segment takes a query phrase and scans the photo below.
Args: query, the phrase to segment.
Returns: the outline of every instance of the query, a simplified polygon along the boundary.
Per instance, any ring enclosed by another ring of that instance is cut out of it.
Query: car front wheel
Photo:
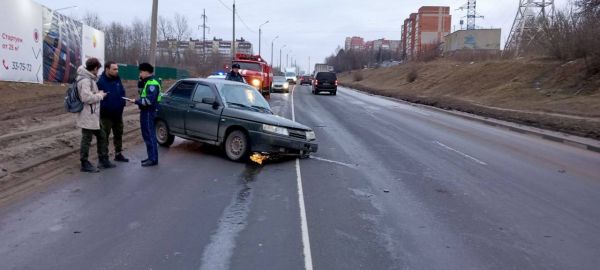
[[[162,146],[168,147],[173,144],[174,140],[174,135],[170,134],[169,128],[165,122],[161,120],[158,120],[155,125],[155,131],[158,144]]]
[[[246,158],[250,150],[249,141],[245,133],[239,130],[233,130],[227,137],[225,143],[225,151],[228,158],[233,161],[241,161]]]

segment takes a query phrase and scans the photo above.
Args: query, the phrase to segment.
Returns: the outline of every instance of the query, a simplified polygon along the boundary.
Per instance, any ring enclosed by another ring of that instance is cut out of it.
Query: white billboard
[[[0,67],[0,80],[5,81],[30,82],[39,83],[43,83],[43,72],[42,67],[43,63],[42,38],[42,6],[35,3],[29,0],[2,0],[2,16],[0,16],[0,56],[2,63],[2,67]]]
[[[83,63],[90,58],[97,58],[103,66],[105,62],[105,41],[104,32],[91,27],[87,25],[83,25],[82,46],[82,55]]]

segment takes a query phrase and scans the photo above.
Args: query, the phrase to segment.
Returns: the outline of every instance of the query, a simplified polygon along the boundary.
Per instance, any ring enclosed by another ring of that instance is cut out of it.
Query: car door
[[[187,134],[193,136],[209,140],[217,140],[219,124],[221,117],[221,113],[224,108],[219,101],[216,88],[214,86],[207,83],[200,82],[196,86],[193,97],[193,103],[187,113],[186,120],[186,124]],[[219,102],[217,107],[213,102],[209,102],[207,99]]]
[[[196,86],[196,82],[186,81],[180,81],[177,85],[172,88],[166,95],[161,102],[160,107],[160,114],[165,120],[172,131],[176,133],[185,134],[185,121],[186,113],[192,103],[191,99],[194,90]]]

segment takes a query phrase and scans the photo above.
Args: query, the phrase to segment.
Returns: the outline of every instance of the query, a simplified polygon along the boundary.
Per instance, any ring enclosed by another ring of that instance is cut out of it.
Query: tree
[[[175,39],[178,41],[182,41],[188,39],[191,33],[191,32],[187,18],[187,17],[178,13],[175,13],[174,18],[174,29]]]
[[[83,23],[96,29],[103,29],[103,24],[99,16],[96,12],[88,11],[87,10],[84,16],[83,15],[82,21]]]
[[[174,29],[172,21],[162,16],[158,16],[158,28],[159,40],[165,40],[173,38],[174,34]]]

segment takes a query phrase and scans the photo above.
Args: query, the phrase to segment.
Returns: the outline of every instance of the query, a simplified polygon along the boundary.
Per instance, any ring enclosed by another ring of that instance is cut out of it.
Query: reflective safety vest
[[[156,95],[158,95],[157,102],[160,103],[162,99],[162,95],[161,86],[159,82],[155,79],[152,79],[147,81],[141,93],[140,97],[142,98],[146,98],[147,96],[147,92],[146,90],[149,85],[154,85],[158,87],[159,93]]]

